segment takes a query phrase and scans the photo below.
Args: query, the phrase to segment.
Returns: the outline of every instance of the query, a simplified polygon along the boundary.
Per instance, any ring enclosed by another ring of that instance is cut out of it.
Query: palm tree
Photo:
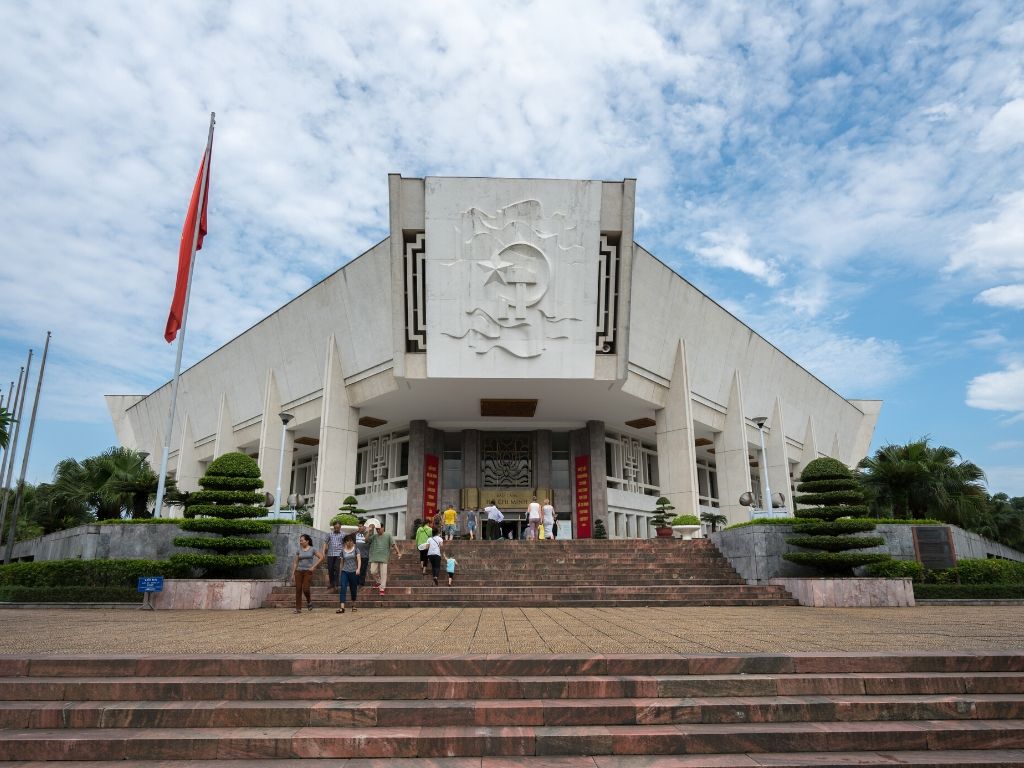
[[[65,459],[56,465],[52,487],[53,498],[69,506],[83,504],[94,511],[98,519],[116,519],[126,513],[131,517],[148,517],[147,501],[150,495],[155,492],[158,478],[139,453],[128,448],[114,447],[101,454],[78,461],[73,459]]]
[[[10,427],[14,422],[12,415],[5,407],[0,406],[0,449],[6,449],[8,445]]]
[[[700,519],[711,526],[711,532],[714,533],[719,525],[723,525],[727,523],[728,519],[725,515],[712,512],[704,511],[700,513]]]
[[[987,494],[984,486],[985,474],[976,464],[962,459],[958,452],[946,446],[931,446],[928,436],[904,445],[886,445],[860,462],[858,477],[874,499],[873,504],[876,510],[900,518],[916,519],[934,517],[957,523],[967,527],[979,522],[987,507]]]

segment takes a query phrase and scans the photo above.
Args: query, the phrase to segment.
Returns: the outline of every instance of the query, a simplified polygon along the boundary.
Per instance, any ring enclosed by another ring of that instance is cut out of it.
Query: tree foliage
[[[9,441],[10,429],[14,422],[12,414],[8,411],[6,407],[0,406],[0,449],[7,448]]]
[[[885,540],[880,536],[861,536],[857,533],[874,530],[875,526],[869,523],[851,523],[837,519],[864,514],[863,494],[850,470],[837,459],[823,457],[810,462],[802,472],[795,499],[798,505],[814,505],[809,507],[798,507],[796,513],[795,535],[786,538],[786,542],[794,546],[819,551],[787,553],[783,556],[785,560],[837,575],[852,575],[854,568],[871,563],[879,563],[889,559],[888,555],[855,551],[881,545]]]

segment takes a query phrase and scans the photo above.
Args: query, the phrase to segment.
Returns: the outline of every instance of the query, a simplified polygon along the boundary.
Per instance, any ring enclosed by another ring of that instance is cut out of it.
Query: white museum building
[[[633,241],[635,182],[434,177],[389,177],[391,235],[181,374],[169,467],[180,489],[192,491],[214,457],[236,449],[257,457],[267,490],[274,493],[284,444],[283,496],[293,492],[311,498],[315,524],[323,530],[346,496],[357,494],[360,507],[387,521],[389,529],[408,537],[414,520],[453,503],[457,509],[481,507],[493,498],[511,521],[520,518],[531,496],[551,497],[566,530],[587,538],[600,518],[612,538],[653,536],[648,520],[659,495],[669,497],[678,515],[713,509],[736,523],[752,513],[738,498],[767,486],[791,499],[793,480],[811,459],[828,454],[851,466],[867,453],[881,403],[842,397]],[[170,382],[148,395],[110,395],[108,403],[120,444],[160,457],[171,389]]]

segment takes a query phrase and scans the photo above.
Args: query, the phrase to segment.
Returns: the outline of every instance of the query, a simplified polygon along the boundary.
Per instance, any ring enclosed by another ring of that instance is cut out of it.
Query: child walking
[[[448,586],[452,588],[457,562],[454,557],[448,557],[446,561],[447,579]]]

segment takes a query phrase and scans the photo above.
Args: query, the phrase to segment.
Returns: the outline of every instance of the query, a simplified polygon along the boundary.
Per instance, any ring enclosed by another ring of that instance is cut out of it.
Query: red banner
[[[437,455],[425,454],[424,459],[424,520],[429,523],[434,517],[439,505],[439,459]]]
[[[575,460],[575,499],[576,521],[576,539],[591,538],[591,494],[590,471],[590,456],[578,456]]]

